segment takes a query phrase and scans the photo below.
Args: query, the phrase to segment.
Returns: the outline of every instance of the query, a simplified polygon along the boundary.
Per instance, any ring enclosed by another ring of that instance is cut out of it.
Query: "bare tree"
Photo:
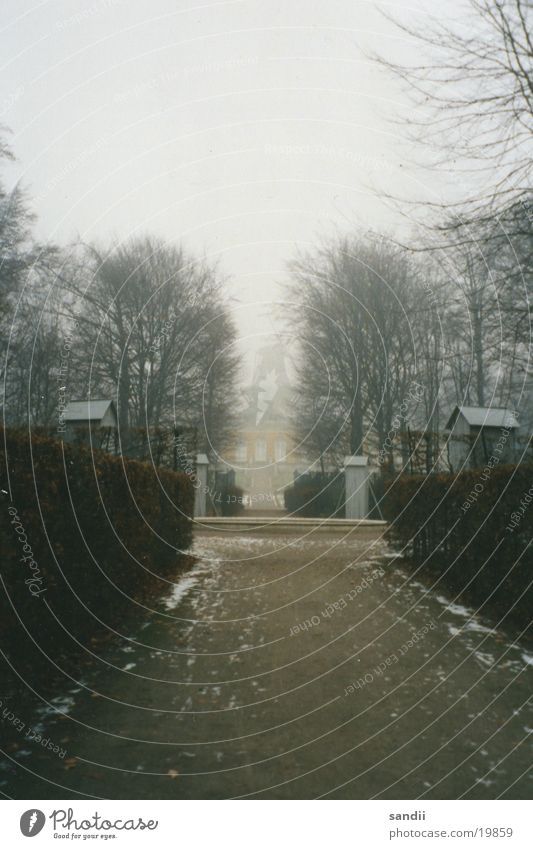
[[[212,317],[204,322],[199,339],[202,355],[199,365],[199,380],[202,384],[200,404],[201,416],[198,431],[198,448],[214,459],[221,452],[233,442],[238,423],[237,385],[240,371],[241,357],[236,345],[236,328],[226,308],[220,303],[211,305]]]
[[[62,260],[60,250],[52,245],[40,245],[34,240],[32,231],[34,217],[23,189],[19,183],[9,192],[0,180],[0,347],[2,361],[0,367],[2,407],[5,422],[16,426],[29,423],[41,425],[48,424],[57,408],[56,376],[59,357],[58,353],[60,317],[48,304],[48,288],[54,286],[57,270]],[[14,159],[8,144],[0,137],[0,159],[9,160]]]
[[[463,13],[446,19],[446,10],[439,10],[439,18],[425,18],[422,25],[407,24],[389,15],[409,41],[417,62],[400,64],[382,56],[377,58],[381,65],[394,74],[410,95],[410,110],[402,121],[408,137],[418,145],[433,153],[427,165],[460,175],[452,194],[442,200],[423,202],[424,224],[429,225],[429,239],[411,246],[415,251],[444,251],[438,255],[451,270],[448,288],[450,297],[444,311],[445,366],[442,385],[453,384],[455,399],[483,405],[487,403],[531,405],[530,351],[533,238],[532,166],[533,160],[533,9],[530,0],[464,0]]]
[[[18,183],[13,190],[8,191],[0,180],[0,316],[5,316],[9,308],[9,297],[20,289],[25,275],[35,258],[35,248],[32,236],[32,228],[34,217],[30,210],[23,190]],[[0,136],[0,161],[10,160],[14,158],[7,143]]]
[[[292,330],[300,345],[300,363],[298,371],[301,417],[312,437],[315,450],[328,436],[337,453],[361,453],[370,433],[370,441],[385,447],[386,464],[393,462],[387,439],[414,375],[414,341],[409,324],[413,301],[413,271],[405,253],[384,240],[343,238],[336,240],[315,253],[301,257],[291,264],[293,279],[291,299],[295,305],[292,317]],[[405,420],[400,418],[399,429],[404,428]],[[300,438],[305,429],[299,426]]]
[[[413,53],[423,58],[415,64],[401,65],[378,56],[378,60],[406,84],[417,108],[411,112],[408,121],[414,138],[442,154],[436,161],[440,164],[454,162],[454,167],[480,177],[473,191],[456,204],[462,215],[438,221],[437,226],[448,232],[462,230],[473,222],[493,222],[496,215],[503,216],[521,201],[529,201],[532,171],[533,99],[533,69],[532,6],[530,0],[465,0],[465,15],[457,17],[454,23],[446,23],[443,15],[417,28],[393,20],[413,43]]]
[[[79,391],[84,395],[106,394],[117,397],[120,427],[125,439],[128,427],[147,428],[161,425],[186,424],[203,429],[203,393],[207,385],[211,411],[218,405],[220,434],[231,420],[230,407],[236,401],[232,383],[235,377],[235,353],[231,346],[235,330],[228,318],[222,291],[222,281],[216,270],[201,260],[188,256],[182,248],[170,246],[153,237],[142,237],[113,247],[108,253],[93,246],[86,250],[86,272],[83,278],[76,276],[66,284],[76,299],[72,307],[77,323],[77,340],[73,350],[73,359],[82,382]],[[224,352],[212,368],[214,338]],[[221,400],[216,379],[225,378],[225,391]],[[223,345],[220,329],[229,335]],[[212,444],[219,444],[215,432]]]
[[[312,255],[302,256],[290,265],[293,279],[291,302],[296,305],[291,317],[293,331],[300,345],[301,363],[298,372],[299,390],[310,398],[319,398],[328,403],[325,415],[340,414],[336,430],[346,443],[348,454],[361,452],[364,438],[362,385],[359,376],[364,345],[363,314],[357,303],[356,281],[354,277],[350,254],[342,244],[335,243]]]

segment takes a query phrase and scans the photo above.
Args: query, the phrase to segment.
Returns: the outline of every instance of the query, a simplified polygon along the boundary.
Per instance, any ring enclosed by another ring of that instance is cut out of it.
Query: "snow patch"
[[[174,609],[198,582],[197,578],[192,576],[188,576],[182,578],[175,584],[171,593],[164,601],[165,606],[167,610]]]
[[[441,595],[436,596],[436,600],[441,604],[447,607],[447,608],[452,614],[468,618],[472,616],[472,612],[465,607],[461,605],[454,603],[448,601],[448,599]]]

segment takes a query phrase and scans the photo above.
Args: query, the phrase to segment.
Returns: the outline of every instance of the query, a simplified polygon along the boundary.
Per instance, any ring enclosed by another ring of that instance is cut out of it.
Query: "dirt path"
[[[355,535],[316,533],[303,537],[269,532],[233,535],[203,533],[196,536],[197,567],[175,585],[159,610],[105,656],[94,676],[74,687],[55,703],[60,712],[41,711],[39,729],[52,741],[67,749],[63,758],[32,743],[16,752],[0,783],[3,793],[20,798],[95,796],[105,798],[373,798],[530,798],[532,790],[531,755],[533,656],[524,644],[513,644],[509,638],[412,577],[387,550],[377,531],[359,529]]]

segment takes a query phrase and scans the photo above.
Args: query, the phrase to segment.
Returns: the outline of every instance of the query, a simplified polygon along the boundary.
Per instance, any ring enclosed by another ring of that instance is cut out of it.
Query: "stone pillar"
[[[196,461],[195,499],[194,510],[194,517],[206,517],[207,495],[207,488],[208,466],[209,462],[206,454],[197,454]]]
[[[344,461],[345,483],[345,513],[346,519],[362,519],[367,516],[369,507],[369,484],[370,470],[368,464],[368,457],[362,456],[347,456]]]

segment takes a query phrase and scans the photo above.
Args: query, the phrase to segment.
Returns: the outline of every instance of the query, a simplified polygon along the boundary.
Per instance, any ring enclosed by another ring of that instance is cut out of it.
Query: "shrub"
[[[222,516],[239,516],[244,510],[244,492],[240,487],[233,485],[227,485],[215,498],[215,503],[221,512]]]
[[[326,475],[311,473],[298,477],[292,486],[284,490],[284,498],[285,508],[292,514],[307,517],[339,517],[344,516],[344,475],[336,473]]]
[[[54,668],[44,660],[47,655],[61,666],[72,666],[83,653],[82,647],[104,636],[107,630],[120,629],[126,614],[145,615],[142,605],[151,606],[166,589],[180,566],[179,554],[190,546],[193,491],[190,480],[183,474],[154,468],[150,465],[50,439],[1,430],[2,444],[0,454],[4,484],[0,514],[0,540],[3,551],[0,636],[3,649],[18,669],[31,669],[32,681],[38,668],[45,674]]]
[[[477,606],[490,608],[500,617],[524,627],[529,624],[531,616],[533,565],[533,549],[531,545],[533,529],[533,466],[521,465],[469,470],[456,474],[441,474],[415,477],[403,476],[389,482],[384,505],[386,516],[390,523],[389,536],[393,542],[402,546],[417,565],[439,577],[439,582],[455,595],[463,596]]]

